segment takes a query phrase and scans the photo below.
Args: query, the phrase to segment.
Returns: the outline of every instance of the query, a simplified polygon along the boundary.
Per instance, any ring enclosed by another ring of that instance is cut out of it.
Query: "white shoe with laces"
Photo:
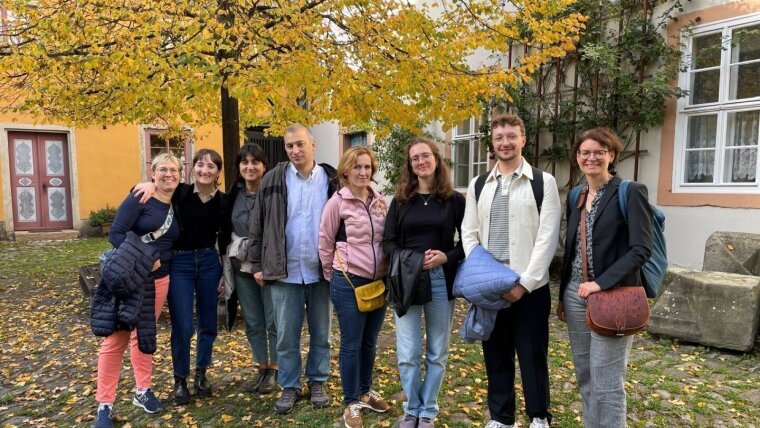
[[[550,426],[548,420],[545,418],[533,418],[530,425],[530,428],[549,428]]]
[[[492,419],[488,423],[485,427],[486,428],[513,428],[516,426],[513,424],[509,425],[501,423],[497,421]]]

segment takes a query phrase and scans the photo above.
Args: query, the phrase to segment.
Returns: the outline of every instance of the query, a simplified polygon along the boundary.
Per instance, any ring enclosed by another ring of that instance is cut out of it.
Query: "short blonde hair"
[[[179,171],[181,175],[183,170],[183,165],[181,161],[175,156],[169,152],[163,152],[152,158],[151,167],[151,171],[155,172],[158,165],[165,163],[174,163]]]
[[[378,165],[376,156],[373,150],[366,146],[355,146],[348,149],[343,155],[340,160],[337,168],[337,172],[341,186],[345,186],[348,185],[348,181],[346,177],[350,170],[354,168],[357,162],[358,157],[365,154],[370,156],[371,162],[371,175],[370,180],[374,182],[374,176],[378,169]]]

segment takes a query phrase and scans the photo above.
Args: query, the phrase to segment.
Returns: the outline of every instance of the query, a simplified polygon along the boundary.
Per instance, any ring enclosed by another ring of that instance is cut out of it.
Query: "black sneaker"
[[[281,414],[286,414],[293,410],[295,404],[300,398],[300,391],[294,388],[284,388],[280,396],[277,400],[275,404],[275,409],[276,413]]]
[[[112,406],[104,406],[98,408],[95,423],[95,428],[113,428],[112,413]]]
[[[163,404],[159,401],[150,388],[149,388],[143,393],[135,393],[132,403],[136,406],[142,408],[146,412],[150,414],[156,413],[163,410]]]
[[[267,369],[263,368],[259,368],[257,375],[253,380],[249,381],[244,384],[243,389],[247,392],[251,393],[255,393],[259,392],[259,388],[262,383],[266,377]]]
[[[330,404],[330,399],[329,395],[325,392],[324,382],[313,381],[309,383],[310,395],[311,402],[314,407],[321,408],[326,407]]]
[[[275,391],[277,387],[278,371],[277,369],[266,368],[266,373],[265,377],[261,383],[258,388],[258,394],[268,394]]]

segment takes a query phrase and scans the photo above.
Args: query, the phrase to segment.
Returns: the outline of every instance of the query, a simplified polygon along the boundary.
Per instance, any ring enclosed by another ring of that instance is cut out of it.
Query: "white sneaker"
[[[514,424],[508,425],[504,424],[492,419],[488,423],[485,427],[486,428],[514,428],[515,426]]]
[[[530,425],[530,428],[549,428],[550,426],[548,420],[545,418],[533,418]]]

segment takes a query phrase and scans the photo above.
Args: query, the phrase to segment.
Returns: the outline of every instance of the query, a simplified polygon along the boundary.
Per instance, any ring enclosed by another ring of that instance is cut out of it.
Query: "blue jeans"
[[[590,331],[585,322],[586,302],[578,296],[579,284],[575,281],[569,281],[563,297],[565,308],[568,332],[572,351],[576,377],[583,403],[583,416],[584,426],[590,428],[615,427],[626,427],[626,403],[625,382],[628,359],[634,336],[614,337],[603,336]]]
[[[190,342],[195,330],[193,315],[193,307],[195,303],[198,318],[197,331],[196,368],[208,368],[211,364],[212,350],[217,334],[217,290],[222,273],[218,252],[213,247],[195,250],[179,250],[173,252],[168,300],[172,328],[171,335],[171,351],[174,374],[180,377],[188,377],[190,369]]]
[[[370,391],[372,382],[377,340],[385,318],[386,306],[370,312],[359,312],[357,305],[354,290],[342,273],[335,271],[330,282],[331,298],[339,322],[340,334],[339,367],[344,397],[344,405],[357,401],[360,396]],[[372,282],[372,280],[350,274],[348,274],[354,286],[360,286]]]
[[[433,300],[425,304],[412,306],[402,318],[395,314],[397,342],[397,357],[402,387],[407,398],[404,408],[406,413],[419,417],[434,418],[439,412],[437,401],[440,388],[442,383],[449,354],[450,335],[453,318],[454,300],[448,301],[446,285],[443,269],[439,267],[429,270]],[[424,330],[426,335],[425,378],[422,379],[421,369],[422,347],[422,316],[424,310],[425,320]]]
[[[237,293],[245,325],[246,336],[252,350],[254,361],[268,365],[274,365],[278,363],[276,348],[277,335],[272,304],[270,287],[260,287],[255,281],[251,273],[238,272],[235,276]]]
[[[329,295],[329,284],[324,281],[307,284],[294,284],[275,281],[269,283],[277,332],[277,353],[279,364],[279,383],[282,388],[292,388],[301,389],[300,383],[301,363],[300,347],[302,327],[305,315],[308,323],[309,345],[305,375],[309,381],[325,382],[329,378],[330,366],[330,351],[331,305]]]

